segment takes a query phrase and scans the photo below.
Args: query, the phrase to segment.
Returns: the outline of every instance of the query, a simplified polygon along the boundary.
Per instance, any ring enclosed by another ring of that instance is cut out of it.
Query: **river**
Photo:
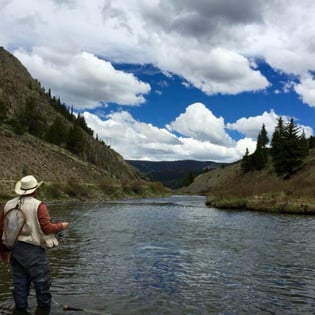
[[[86,314],[252,314],[315,314],[315,217],[309,216],[270,214],[257,212],[217,210],[206,206],[204,196],[173,196],[166,198],[100,202],[96,204],[86,203],[48,204],[52,218],[73,222],[60,241],[60,246],[48,252],[52,271],[53,314],[64,314],[63,305],[84,310]],[[0,267],[0,314],[12,314],[13,302],[11,295],[10,273],[2,263]],[[37,306],[33,289],[29,300],[31,311]],[[69,310],[66,314],[77,313]]]

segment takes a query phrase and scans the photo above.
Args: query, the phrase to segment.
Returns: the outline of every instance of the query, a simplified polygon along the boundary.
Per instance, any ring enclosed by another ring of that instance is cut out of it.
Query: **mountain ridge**
[[[190,176],[194,177],[212,169],[225,166],[228,163],[222,163],[211,161],[202,161],[192,160],[186,159],[188,160],[166,161],[154,161],[132,160],[126,160],[126,162],[133,166],[139,173],[141,177],[142,176],[152,181],[160,181],[164,185],[169,188],[173,189],[177,189],[183,186],[185,180]]]

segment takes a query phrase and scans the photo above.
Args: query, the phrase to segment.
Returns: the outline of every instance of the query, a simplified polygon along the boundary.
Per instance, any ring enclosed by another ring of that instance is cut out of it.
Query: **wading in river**
[[[69,224],[68,222],[51,223],[49,213],[46,205],[41,201],[36,198],[36,194],[42,182],[38,183],[34,176],[29,175],[24,177],[16,183],[15,189],[16,197],[8,201],[0,215],[0,258],[5,262],[9,262],[11,267],[13,279],[13,295],[15,303],[15,311],[20,314],[27,314],[28,301],[27,301],[31,284],[33,284],[36,294],[38,314],[49,313],[52,299],[50,291],[50,286],[51,280],[49,262],[46,254],[46,250],[58,245],[58,241],[55,234],[67,228]]]

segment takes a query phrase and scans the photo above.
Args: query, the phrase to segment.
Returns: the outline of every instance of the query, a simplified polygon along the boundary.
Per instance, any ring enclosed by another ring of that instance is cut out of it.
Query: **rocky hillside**
[[[58,187],[59,183],[77,184],[109,186],[121,186],[127,183],[139,182],[139,178],[133,168],[116,152],[104,143],[94,138],[91,130],[78,119],[63,105],[59,99],[51,98],[50,91],[45,91],[38,80],[32,78],[25,67],[12,55],[0,46],[0,195],[7,196],[12,190],[12,184],[23,175],[33,174],[41,180],[53,183]],[[52,125],[57,122],[62,125],[62,131],[66,130],[68,134],[60,134],[63,138],[59,140],[58,145],[54,144],[55,140],[48,131],[53,130]],[[70,147],[71,142],[65,138],[73,129],[80,134],[80,142],[75,138],[71,139],[75,145],[79,144],[78,148]],[[48,137],[54,140],[48,142]]]

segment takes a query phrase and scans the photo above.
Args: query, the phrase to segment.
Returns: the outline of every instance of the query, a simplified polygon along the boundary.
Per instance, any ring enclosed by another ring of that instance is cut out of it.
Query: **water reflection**
[[[52,216],[73,222],[70,229],[66,232],[59,248],[52,250],[49,255],[54,280],[52,290],[56,304],[54,308],[55,313],[63,313],[61,306],[65,304],[96,312],[116,314],[311,314],[315,306],[314,297],[315,290],[314,251],[315,218],[311,217],[266,214],[247,212],[230,212],[207,208],[202,197],[175,196],[170,198],[159,199],[131,200],[93,204],[87,203],[60,205],[50,205]],[[1,265],[0,300],[0,308],[4,313],[12,307],[9,277]],[[36,305],[34,300],[31,305]]]

